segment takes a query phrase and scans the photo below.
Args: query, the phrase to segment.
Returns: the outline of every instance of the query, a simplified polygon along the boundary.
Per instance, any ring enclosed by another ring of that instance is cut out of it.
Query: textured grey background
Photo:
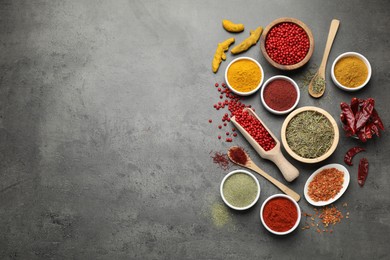
[[[211,62],[217,43],[232,36],[221,28],[221,19],[228,19],[245,23],[245,33],[235,35],[237,43],[245,38],[249,30],[260,25],[264,27],[274,19],[285,16],[301,18],[312,30],[317,45],[311,61],[303,70],[285,73],[270,67],[260,53],[258,44],[245,54],[258,60],[263,65],[266,78],[279,73],[291,76],[299,82],[306,71],[321,60],[331,19],[340,18],[341,25],[329,58],[327,77],[329,87],[321,100],[312,100],[303,88],[299,106],[313,105],[325,108],[338,120],[340,101],[349,101],[353,96],[376,98],[376,106],[388,130],[390,119],[389,60],[389,1],[286,1],[123,1],[33,1],[0,0],[0,259],[314,259],[388,259],[390,251],[388,244],[390,230],[389,151],[390,144],[388,132],[364,145],[368,151],[355,157],[350,186],[336,207],[347,201],[351,218],[334,227],[333,235],[299,230],[286,237],[274,237],[262,227],[258,214],[262,201],[279,190],[259,177],[262,188],[260,201],[253,209],[243,213],[231,212],[231,222],[219,228],[211,219],[212,206],[220,202],[219,184],[226,172],[216,167],[208,154],[212,151],[225,151],[231,145],[219,141],[217,125],[222,113],[212,107],[219,99],[213,83],[223,81],[223,71],[232,57],[230,53],[217,74],[211,72]],[[340,54],[347,51],[359,51],[370,60],[373,70],[372,80],[364,90],[354,93],[346,93],[336,88],[329,77],[329,64]],[[305,165],[288,158],[301,172],[301,177],[289,186],[302,193],[304,184],[311,171],[327,163],[341,163],[345,151],[360,142],[341,136],[338,149],[328,160],[317,165]],[[257,94],[245,100],[245,104],[252,104],[269,127],[279,137],[284,117],[270,115],[262,106]],[[283,181],[280,173],[272,163],[259,158],[240,135],[233,143],[245,147],[264,170]],[[356,178],[358,160],[364,156],[370,161],[370,170],[366,186],[359,188]],[[304,211],[312,211],[312,207],[303,198],[299,203]]]

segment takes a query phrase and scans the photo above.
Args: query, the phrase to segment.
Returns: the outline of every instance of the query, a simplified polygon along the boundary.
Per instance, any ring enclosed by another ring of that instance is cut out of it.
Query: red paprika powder
[[[284,111],[289,109],[294,106],[298,95],[296,90],[293,84],[287,80],[281,79],[276,79],[267,84],[263,92],[263,98],[265,103],[272,109],[278,111]]]
[[[293,202],[286,198],[282,197],[272,198],[264,207],[263,212],[263,219],[267,226],[274,231],[279,232],[284,232],[290,230],[295,224],[298,218],[298,214],[297,209]]]

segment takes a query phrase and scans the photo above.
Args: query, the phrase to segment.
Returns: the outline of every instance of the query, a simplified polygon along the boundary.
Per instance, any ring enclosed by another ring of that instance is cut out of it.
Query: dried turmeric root
[[[232,54],[237,54],[245,51],[248,50],[251,46],[256,44],[259,39],[263,29],[260,25],[256,30],[253,31],[252,29],[250,32],[250,36],[243,41],[238,45],[234,47],[231,51]]]
[[[229,20],[223,20],[222,23],[223,27],[226,31],[233,32],[242,32],[244,29],[244,25],[242,24],[236,24],[232,22]]]
[[[230,38],[221,43],[218,43],[218,46],[215,53],[212,63],[212,69],[215,74],[218,70],[219,66],[222,61],[222,60],[226,60],[226,55],[225,53],[228,49],[231,44],[234,43],[235,39],[234,38]]]

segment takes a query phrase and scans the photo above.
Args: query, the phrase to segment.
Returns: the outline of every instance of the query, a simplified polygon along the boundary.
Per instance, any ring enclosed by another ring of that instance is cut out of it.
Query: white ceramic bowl
[[[260,210],[260,215],[261,221],[265,228],[270,232],[277,235],[285,235],[290,233],[295,230],[298,226],[300,222],[301,218],[301,211],[300,207],[296,201],[289,196],[284,194],[276,194],[271,196],[264,201]],[[268,227],[264,220],[263,215],[263,211],[266,204],[271,200],[279,197],[281,197],[286,198],[292,202],[296,207],[297,212],[298,216],[295,224],[291,229],[284,232],[279,232],[275,231]]]
[[[308,178],[304,187],[304,194],[305,198],[308,202],[314,206],[323,206],[328,205],[334,202],[340,198],[344,193],[348,187],[350,180],[350,176],[349,172],[343,165],[337,164],[329,164],[322,167],[317,170]],[[308,194],[308,188],[310,183],[316,175],[320,172],[325,169],[329,169],[330,168],[335,168],[340,171],[344,172],[344,181],[342,189],[339,192],[335,197],[326,201],[316,201],[312,200]]]
[[[238,210],[245,210],[250,208],[254,205],[255,205],[258,200],[260,196],[260,186],[259,182],[255,176],[251,173],[245,170],[236,170],[227,174],[223,179],[220,186],[220,193],[223,200],[226,205],[233,209]],[[257,188],[257,194],[253,202],[247,206],[245,207],[237,207],[230,204],[226,199],[223,192],[223,186],[226,180],[231,176],[238,173],[242,173],[246,174],[251,177],[255,181]]]
[[[227,67],[225,71],[225,80],[228,87],[232,92],[238,95],[243,96],[248,96],[255,93],[255,92],[259,90],[264,80],[264,72],[262,67],[257,61],[252,58],[248,57],[240,57],[231,61]],[[232,87],[229,83],[227,75],[227,73],[231,65],[235,62],[241,60],[245,60],[243,59],[249,60],[255,63],[259,68],[261,72],[261,79],[257,87],[251,91],[247,92],[242,92],[238,91]]]
[[[265,82],[261,90],[261,91],[260,95],[263,106],[270,112],[279,115],[281,115],[289,113],[296,107],[300,99],[300,90],[296,82],[292,79],[286,76],[281,75],[277,75],[270,78]],[[276,80],[279,79],[285,80],[291,83],[294,87],[297,93],[297,98],[295,102],[292,107],[287,110],[281,111],[279,111],[275,110],[268,106],[264,99],[264,92],[267,87],[272,81]]]
[[[343,90],[350,92],[356,91],[362,89],[369,81],[371,77],[372,71],[371,66],[368,60],[362,55],[356,52],[347,52],[338,56],[334,61],[332,65],[331,72],[331,77],[336,86]],[[345,57],[350,57],[352,56],[356,57],[358,58],[364,62],[367,67],[368,71],[368,75],[366,81],[361,85],[357,87],[353,88],[349,88],[345,86],[344,86],[339,82],[337,80],[334,74],[334,70],[335,66],[339,60]]]

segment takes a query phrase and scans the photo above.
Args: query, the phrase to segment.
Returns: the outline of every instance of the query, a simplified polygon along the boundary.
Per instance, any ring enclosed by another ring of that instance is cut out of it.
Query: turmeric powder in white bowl
[[[237,58],[230,62],[225,71],[225,80],[230,90],[237,95],[246,96],[253,94],[260,89],[263,82],[264,77],[264,73],[262,68],[260,64],[255,60],[249,57],[241,57]]]

